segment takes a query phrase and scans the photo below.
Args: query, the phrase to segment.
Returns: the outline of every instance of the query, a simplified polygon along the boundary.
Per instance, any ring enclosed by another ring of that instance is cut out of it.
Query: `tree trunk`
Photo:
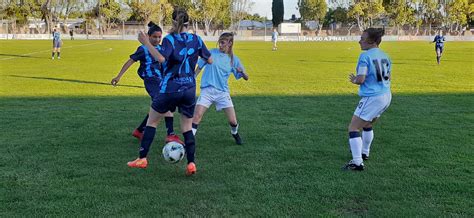
[[[41,10],[43,17],[44,22],[45,20],[45,29],[44,33],[47,34],[51,33],[52,16],[51,12],[49,8],[50,6],[51,0],[46,0],[46,2],[41,6]]]
[[[429,23],[429,36],[431,36],[432,30],[432,25],[430,21]]]

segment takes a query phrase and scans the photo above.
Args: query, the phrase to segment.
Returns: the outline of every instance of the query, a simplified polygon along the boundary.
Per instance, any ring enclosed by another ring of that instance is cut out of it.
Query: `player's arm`
[[[135,60],[134,60],[130,58],[127,62],[125,62],[117,76],[111,80],[111,84],[114,86],[116,86],[122,77],[129,68],[129,67],[135,63]]]
[[[248,74],[246,74],[245,69],[240,60],[237,56],[234,56],[234,65],[235,73],[234,75],[236,79],[242,78],[247,81],[249,78]]]
[[[364,83],[365,79],[366,76],[364,75],[358,75],[350,74],[349,77],[349,81],[354,84],[360,85],[360,84]]]
[[[364,83],[366,76],[368,72],[368,66],[367,61],[364,57],[360,57],[359,62],[357,67],[357,71],[356,75],[352,74],[349,75],[349,81],[354,84],[360,85],[360,84]]]
[[[207,60],[206,60],[202,58],[200,58],[197,63],[197,66],[195,72],[195,76],[197,77],[204,67],[208,64]]]
[[[246,74],[242,68],[239,67],[235,70],[237,70],[237,74],[238,73],[241,75],[243,79],[247,81],[249,78],[248,74]]]
[[[207,48],[205,44],[199,36],[198,35],[199,49],[199,56],[207,61],[207,64],[211,64],[213,63],[213,59],[212,59],[210,51]]]
[[[166,61],[165,57],[150,43],[148,35],[142,31],[140,31],[138,38],[139,42],[146,46],[153,58],[160,63],[162,63]]]

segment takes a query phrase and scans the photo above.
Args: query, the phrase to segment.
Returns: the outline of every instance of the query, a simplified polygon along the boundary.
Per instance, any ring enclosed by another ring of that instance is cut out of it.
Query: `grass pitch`
[[[149,99],[136,72],[138,64],[134,65],[115,88],[108,84],[139,44],[132,41],[64,41],[60,60],[51,60],[51,41],[0,41],[0,216],[70,216],[133,216],[210,216],[376,216],[460,216],[473,217],[474,175],[474,97],[473,42],[447,42],[441,65],[437,66],[433,45],[426,42],[383,42],[381,47],[390,55],[393,63],[392,79],[393,103],[374,128],[375,136],[365,172],[344,172],[339,168],[351,158],[348,148],[347,127],[359,99],[356,86],[348,83],[347,74],[354,71],[360,50],[357,42],[280,43],[278,52],[271,52],[271,43],[253,42],[236,42],[235,53],[241,58],[250,76],[249,82],[230,80],[231,92],[240,124],[240,131],[245,144],[240,147],[234,144],[224,115],[211,108],[201,123],[197,138],[197,175],[190,178],[184,176],[185,161],[175,165],[166,164],[160,155],[165,133],[163,125],[159,126],[149,157],[149,167],[145,170],[127,168],[125,163],[137,157],[139,143],[130,133],[141,121],[149,108]],[[179,115],[175,116],[175,129],[179,128]],[[209,42],[208,48],[216,46],[214,42]]]

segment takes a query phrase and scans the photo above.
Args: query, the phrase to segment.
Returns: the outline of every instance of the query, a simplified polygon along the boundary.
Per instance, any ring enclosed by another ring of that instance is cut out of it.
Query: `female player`
[[[197,101],[193,121],[193,133],[196,134],[198,126],[205,112],[212,104],[216,104],[216,109],[219,111],[223,109],[229,122],[231,129],[231,133],[235,140],[236,144],[242,145],[242,141],[238,133],[238,124],[232,100],[231,99],[229,91],[228,80],[232,73],[237,80],[241,78],[248,80],[248,75],[244,72],[244,68],[241,63],[238,57],[233,54],[233,46],[234,42],[232,33],[223,33],[218,39],[219,49],[213,49],[210,51],[213,63],[206,66],[201,80],[201,93],[199,98]],[[197,75],[199,73],[206,63],[202,58],[198,62]]]
[[[349,77],[350,82],[357,85],[360,85],[359,92],[361,99],[354,113],[348,129],[349,133],[349,142],[353,159],[342,168],[344,169],[355,170],[360,171],[364,170],[363,160],[368,160],[370,148],[374,135],[372,128],[374,123],[379,116],[389,107],[392,97],[390,88],[391,70],[391,60],[379,47],[384,33],[384,29],[374,28],[369,28],[364,31],[359,42],[361,48],[364,52],[360,55],[356,69],[357,75],[350,74]],[[363,129],[362,134],[362,138],[359,130]]]
[[[53,30],[53,34],[52,32],[53,38],[53,43],[52,58],[54,61],[54,54],[57,53],[57,58],[60,59],[60,49],[62,45],[61,35],[59,31],[58,32],[56,28],[54,29]]]
[[[150,52],[154,58],[163,64],[164,73],[162,82],[160,83],[159,92],[153,98],[139,153],[139,157],[135,160],[127,163],[129,167],[136,168],[146,168],[148,164],[146,157],[155,135],[156,127],[167,111],[175,112],[177,106],[181,115],[181,129],[183,133],[186,153],[188,164],[186,168],[186,175],[192,175],[196,173],[195,156],[195,139],[192,130],[192,121],[195,105],[195,95],[196,89],[195,72],[194,72],[197,60],[199,56],[212,63],[209,52],[205,45],[199,36],[187,32],[189,17],[186,11],[178,8],[172,13],[173,27],[169,34],[164,38],[161,51],[159,51],[150,43],[147,35],[142,32],[139,35],[139,40]]]
[[[446,41],[444,36],[442,30],[439,30],[438,35],[436,35],[434,39],[431,43],[435,43],[435,49],[437,57],[437,61],[438,65],[440,64],[440,60],[443,52],[444,46],[444,42]]]
[[[277,45],[278,39],[278,35],[279,35],[276,28],[275,27],[272,33],[272,40],[273,44],[272,51],[276,51],[278,49]]]
[[[153,58],[147,48],[143,46],[138,47],[135,53],[131,55],[129,60],[125,62],[122,68],[116,77],[111,80],[112,85],[116,86],[122,77],[131,65],[137,61],[141,61],[137,73],[144,81],[145,88],[152,99],[157,93],[162,77],[160,63]],[[162,29],[151,21],[148,25],[149,28],[148,33],[150,43],[157,49],[162,50],[160,45],[162,34]],[[165,115],[167,134],[166,142],[175,141],[182,143],[177,135],[175,135],[173,127],[173,113],[167,112]],[[148,118],[148,114],[141,124],[133,132],[131,135],[141,140],[143,136],[143,132]]]

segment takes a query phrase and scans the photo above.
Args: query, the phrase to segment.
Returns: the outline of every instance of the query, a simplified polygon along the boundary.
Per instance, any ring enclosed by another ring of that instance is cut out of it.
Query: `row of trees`
[[[248,13],[254,4],[252,0],[2,0],[0,3],[0,18],[12,21],[10,28],[14,31],[24,26],[33,20],[45,23],[45,28],[41,31],[47,34],[58,23],[64,23],[68,19],[80,18],[86,20],[86,23],[98,25],[100,34],[107,31],[125,21],[137,21],[146,25],[149,21],[153,21],[161,25],[170,25],[172,12],[175,7],[181,7],[187,9],[191,19],[193,27],[197,29],[199,24],[203,26],[206,34],[213,29],[222,29],[229,28],[233,22],[239,24],[242,19],[263,19],[257,14],[252,15]],[[240,28],[237,24],[234,28]]]
[[[233,24],[235,29],[239,28],[240,21],[244,19],[266,20],[257,14],[252,15],[248,13],[256,0],[1,0],[0,5],[0,18],[12,21],[10,26],[12,30],[20,29],[33,20],[38,23],[45,23],[44,33],[50,32],[53,26],[70,18],[82,18],[88,23],[90,29],[94,25],[99,27],[99,34],[103,33],[126,21],[137,21],[145,24],[152,20],[161,25],[170,25],[172,12],[174,7],[182,7],[188,10],[194,29],[203,28],[206,34],[212,30],[227,29]],[[393,26],[399,35],[400,30],[408,28],[419,34],[421,26],[428,26],[431,34],[431,26],[444,27],[448,30],[459,32],[474,20],[474,0],[298,0],[296,7],[298,8],[301,15],[299,22],[316,21],[320,32],[323,26],[347,29],[350,34],[352,28],[364,29],[370,26]],[[273,0],[272,7],[273,25],[278,26],[283,20],[284,7],[283,0]]]
[[[470,23],[472,24],[474,20],[474,0],[366,0],[344,1],[334,1],[330,0],[329,3],[332,7],[328,9],[328,2],[325,0],[298,0],[298,7],[303,21],[316,20],[319,24],[332,25],[337,24],[347,28],[349,34],[352,28],[357,27],[361,31],[366,28],[372,26],[390,26],[395,27],[396,33],[400,34],[402,28],[413,30],[415,35],[420,34],[420,26],[427,26],[430,35],[432,32],[432,26],[442,27],[447,31],[461,33],[463,29],[468,28]],[[318,25],[320,32],[323,25]]]

